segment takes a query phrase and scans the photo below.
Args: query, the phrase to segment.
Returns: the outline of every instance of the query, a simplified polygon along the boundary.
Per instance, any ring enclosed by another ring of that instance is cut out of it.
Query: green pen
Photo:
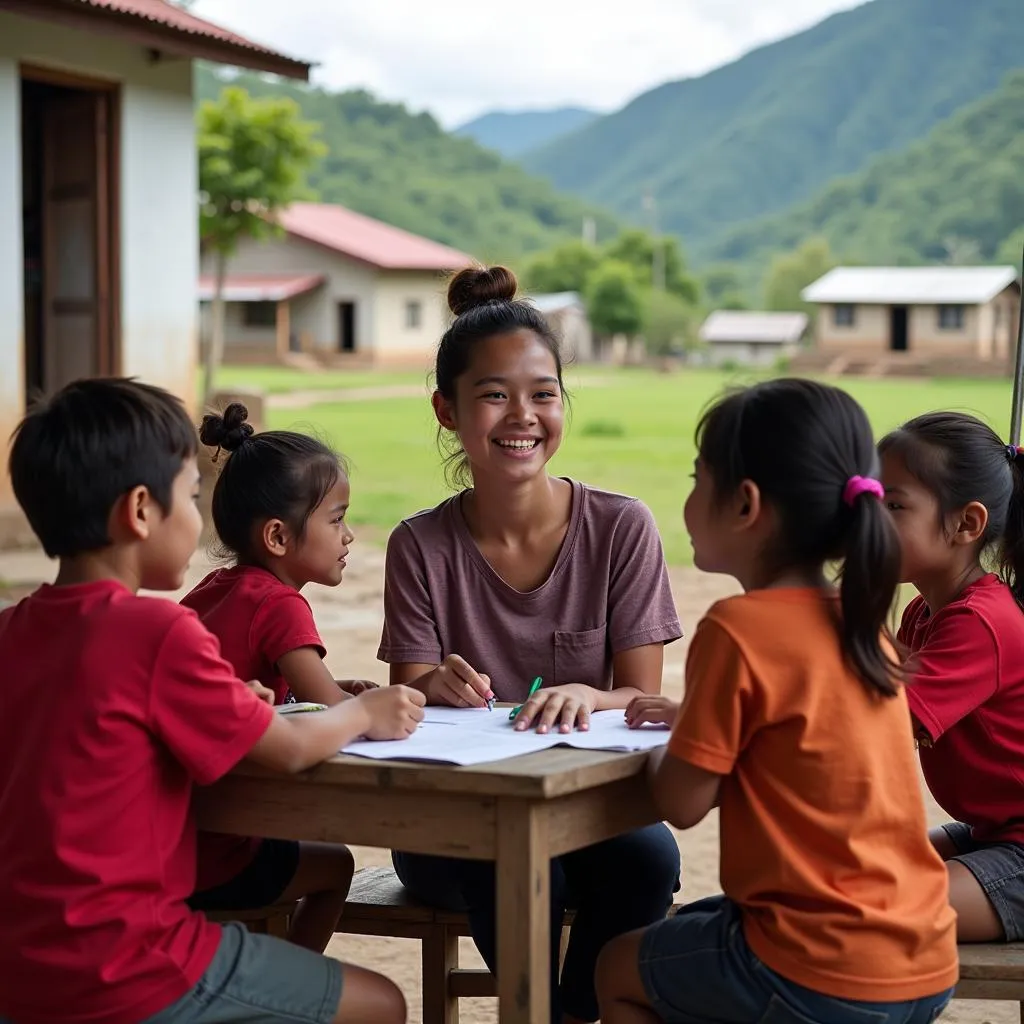
[[[538,676],[534,680],[529,690],[527,700],[542,686],[542,677]],[[509,716],[509,721],[514,720],[524,705],[519,705],[511,710]]]

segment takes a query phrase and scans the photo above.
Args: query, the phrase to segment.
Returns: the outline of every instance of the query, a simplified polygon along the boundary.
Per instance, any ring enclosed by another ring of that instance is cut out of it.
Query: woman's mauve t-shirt
[[[493,691],[500,701],[523,701],[534,678],[541,675],[545,686],[580,683],[603,689],[611,688],[613,654],[639,646],[671,642],[682,635],[671,592],[660,537],[649,509],[639,500],[572,482],[572,507],[568,529],[550,577],[536,589],[521,593],[505,583],[486,561],[472,537],[462,511],[463,492],[398,524],[388,542],[385,577],[385,620],[378,658],[387,663],[437,664],[452,653],[462,656],[473,668],[490,676]]]

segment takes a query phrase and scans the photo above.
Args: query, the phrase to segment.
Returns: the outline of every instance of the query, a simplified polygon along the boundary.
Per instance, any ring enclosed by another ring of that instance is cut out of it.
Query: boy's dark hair
[[[945,529],[948,515],[975,500],[988,509],[988,524],[978,554],[991,550],[997,552],[999,573],[1019,604],[1024,605],[1024,468],[1019,450],[1004,443],[992,428],[976,417],[957,412],[935,412],[916,417],[883,438],[878,446],[880,454],[893,454],[902,460],[908,472],[937,498],[940,514],[940,525]]]
[[[836,388],[801,379],[779,379],[760,383],[722,398],[702,416],[695,434],[700,457],[711,475],[716,496],[723,500],[734,494],[744,479],[752,480],[779,517],[780,530],[772,550],[766,552],[769,569],[812,568],[829,561],[843,559],[840,590],[842,647],[850,664],[872,693],[894,696],[901,671],[881,642],[899,579],[900,557],[897,533],[881,500],[869,493],[861,493],[848,504],[843,496],[851,477],[877,478],[879,462],[866,413],[850,395]]]
[[[112,542],[107,527],[115,502],[137,486],[145,486],[166,515],[170,511],[173,484],[185,460],[197,453],[196,432],[180,400],[165,390],[126,377],[77,380],[31,408],[13,433],[9,469],[15,496],[48,557],[69,558],[106,547]]]
[[[223,415],[205,415],[199,432],[201,443],[230,453],[218,477],[212,496],[212,517],[216,531],[226,552],[242,561],[254,560],[254,527],[270,519],[281,519],[299,540],[303,537],[309,518],[347,469],[343,459],[322,442],[305,434],[288,431],[268,431],[257,434],[247,421],[248,411],[241,403],[228,404]]]
[[[514,273],[503,265],[487,268],[467,267],[457,273],[450,281],[447,294],[448,305],[455,318],[441,338],[435,363],[435,387],[448,402],[455,402],[456,381],[468,368],[476,345],[494,336],[522,330],[532,331],[550,351],[554,359],[563,401],[569,401],[563,382],[563,361],[559,339],[543,315],[529,302],[516,298],[518,283]],[[438,428],[438,442],[445,457],[445,477],[453,489],[471,484],[468,463],[456,437],[449,431]]]

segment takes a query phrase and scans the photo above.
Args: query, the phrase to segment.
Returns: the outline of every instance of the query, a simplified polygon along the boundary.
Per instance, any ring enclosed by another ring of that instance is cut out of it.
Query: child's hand
[[[378,688],[379,684],[371,680],[359,679],[346,679],[344,680],[336,680],[337,685],[343,692],[353,696],[357,696],[369,690]]]
[[[404,739],[413,733],[424,716],[423,707],[426,701],[425,695],[419,691],[403,685],[394,685],[386,687],[371,689],[352,699],[363,704],[371,725],[364,734],[371,740],[389,740]]]
[[[256,680],[249,680],[245,682],[246,687],[258,697],[266,703],[272,706],[274,705],[275,696],[274,691],[266,687]]]
[[[574,727],[582,731],[589,730],[590,716],[596,706],[598,694],[592,687],[580,684],[567,684],[540,689],[526,701],[516,716],[514,728],[518,731],[524,731],[535,725],[538,733],[545,734],[554,728],[561,733],[570,733]]]
[[[660,695],[644,695],[633,699],[626,708],[625,717],[627,726],[632,729],[638,728],[645,724],[656,724],[671,727],[674,723],[680,707],[680,703]]]
[[[425,691],[429,703],[459,707],[486,707],[488,700],[494,697],[488,675],[476,672],[462,657],[453,654],[449,656],[428,675]]]

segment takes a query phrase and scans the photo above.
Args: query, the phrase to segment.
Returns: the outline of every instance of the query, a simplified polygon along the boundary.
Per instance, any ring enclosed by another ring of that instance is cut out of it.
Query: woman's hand
[[[625,718],[627,726],[633,730],[647,724],[661,725],[671,727],[674,723],[680,707],[680,703],[669,698],[659,695],[645,695],[634,698],[625,709]]]
[[[428,704],[443,705],[462,708],[469,707],[483,708],[494,697],[488,675],[475,671],[461,656],[453,654],[445,658],[443,662],[426,675],[422,688],[427,698]]]
[[[547,733],[554,728],[561,733],[570,733],[575,727],[584,732],[589,729],[591,713],[595,710],[599,694],[594,688],[581,684],[566,684],[540,689],[523,704],[515,719],[514,729],[521,732],[535,726],[537,733]]]
[[[335,680],[341,691],[351,696],[357,696],[369,690],[380,688],[378,683],[370,680],[360,679],[346,679],[342,680]]]
[[[274,705],[275,697],[274,691],[266,687],[257,680],[247,680],[245,683],[246,687],[258,697],[262,701],[272,706]]]

